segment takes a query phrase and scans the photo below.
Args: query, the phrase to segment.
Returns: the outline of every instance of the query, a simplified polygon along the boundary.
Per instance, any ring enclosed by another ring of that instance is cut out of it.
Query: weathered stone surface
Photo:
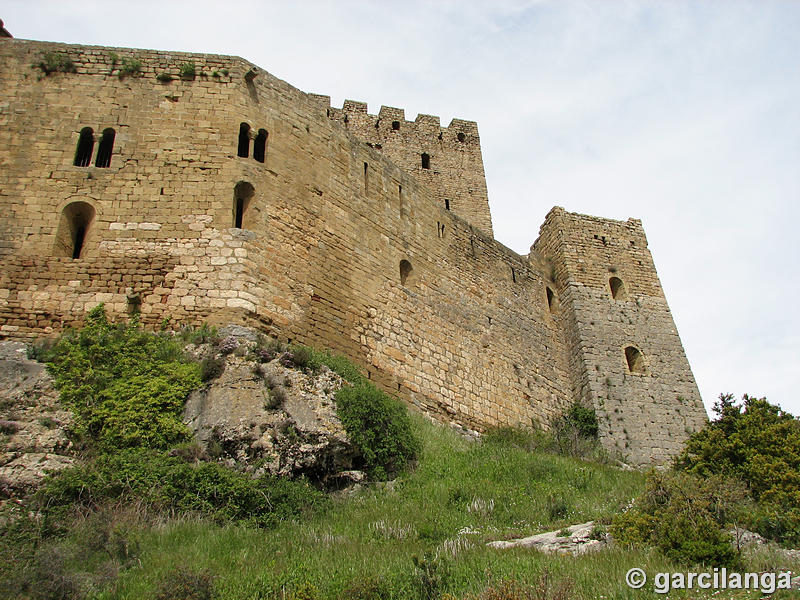
[[[2,459],[3,463],[0,467],[0,492],[6,495],[24,494],[35,489],[48,473],[57,471],[73,465],[75,461],[72,457],[56,454],[33,452],[26,452],[17,454],[4,453]],[[8,460],[9,456],[14,456]]]
[[[0,438],[1,453],[0,458],[0,491],[7,495],[23,494],[32,490],[50,470],[60,470],[74,463],[71,454],[72,444],[67,435],[67,431],[73,420],[72,414],[60,406],[57,393],[52,384],[52,380],[43,364],[26,359],[26,346],[13,342],[0,342],[0,380],[0,426],[4,433]]]
[[[607,534],[603,534],[600,539],[593,539],[592,534],[595,523],[592,521],[564,528],[569,532],[569,536],[561,536],[562,530],[548,532],[510,541],[498,541],[487,543],[489,547],[500,549],[519,547],[533,548],[545,553],[578,555],[603,549],[609,544]]]
[[[350,468],[356,454],[337,416],[333,396],[343,383],[339,376],[324,368],[317,375],[310,375],[281,365],[277,359],[260,366],[260,373],[255,372],[257,364],[236,356],[228,356],[224,373],[203,388],[191,394],[184,409],[185,421],[206,451],[213,451],[210,447],[216,443],[224,458],[257,473],[266,472],[276,475],[298,476],[302,474],[324,481]]]

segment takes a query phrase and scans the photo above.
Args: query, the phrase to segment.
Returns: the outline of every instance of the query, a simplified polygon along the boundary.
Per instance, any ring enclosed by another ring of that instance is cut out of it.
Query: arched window
[[[429,169],[430,167],[430,158],[429,154],[425,153],[421,153],[421,165],[423,169]]]
[[[628,367],[629,372],[631,373],[644,374],[646,369],[643,354],[636,348],[632,346],[629,346],[624,349],[625,357]]]
[[[402,259],[399,266],[401,283],[404,286],[411,276],[413,272],[413,268],[411,264],[408,260]]]
[[[63,210],[56,235],[55,253],[57,256],[70,257],[74,259],[80,258],[83,253],[87,236],[95,215],[95,210],[89,203],[79,201],[68,204]]]
[[[466,139],[466,135],[462,132],[457,133],[457,137],[458,141],[463,143]]]
[[[611,277],[609,280],[609,284],[613,300],[623,300],[627,299],[627,292],[625,287],[621,279],[617,277]]]
[[[233,226],[240,229],[244,228],[247,223],[246,215],[248,211],[251,201],[254,195],[254,187],[248,182],[241,181],[237,183],[234,190],[233,215]]]
[[[400,129],[400,122],[398,121],[392,121],[392,130],[396,131]]]
[[[108,128],[103,131],[98,150],[96,161],[96,167],[105,168],[110,166],[111,159],[115,137],[115,130],[112,128]]]
[[[238,144],[238,156],[245,158],[249,157],[250,139],[250,126],[246,123],[241,123],[240,126]]]
[[[267,138],[268,138],[268,132],[264,129],[260,129],[254,141],[253,154],[253,158],[257,161],[263,163],[265,162]]]
[[[93,129],[89,127],[86,127],[81,130],[74,160],[74,166],[84,167],[90,165],[94,147],[94,134]]]

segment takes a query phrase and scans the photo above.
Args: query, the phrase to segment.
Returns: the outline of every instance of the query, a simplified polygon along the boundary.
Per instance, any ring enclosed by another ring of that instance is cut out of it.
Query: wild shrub
[[[654,546],[660,549],[668,558],[687,565],[701,564],[713,567],[734,566],[738,563],[738,555],[731,544],[731,538],[727,531],[728,526],[740,522],[747,509],[747,493],[743,486],[736,482],[718,477],[702,479],[684,473],[651,471],[648,475],[645,493],[636,500],[630,508],[616,515],[611,526],[611,532],[615,540],[624,545],[635,546]]]
[[[75,430],[91,444],[105,450],[134,447],[165,448],[190,438],[188,432],[180,417],[187,394],[201,384],[197,365],[184,359],[181,346],[173,339],[143,331],[135,317],[127,324],[110,324],[101,304],[90,312],[85,326],[80,330],[66,332],[47,355],[48,365],[60,394],[60,400],[76,414]]]
[[[211,327],[204,323],[200,327],[195,327],[190,325],[183,327],[180,331],[179,337],[186,343],[189,343],[197,345],[204,344],[217,344],[219,341],[219,335],[215,327]]]
[[[335,397],[338,415],[350,439],[359,451],[363,459],[365,469],[370,476],[376,479],[385,479],[403,470],[409,462],[417,458],[421,445],[414,435],[406,407],[395,399],[368,383],[361,383],[353,386],[345,386],[338,390]]]
[[[157,582],[155,600],[211,600],[213,596],[213,577],[207,569],[196,571],[184,566],[170,569]]]
[[[127,76],[135,76],[141,74],[142,64],[140,60],[130,57],[123,57],[121,61],[121,66],[119,70],[119,77],[123,78]]]
[[[265,405],[267,409],[273,410],[282,406],[288,398],[288,394],[285,387],[282,384],[269,388],[268,396]]]
[[[194,62],[187,62],[183,63],[179,66],[179,70],[181,78],[188,79],[194,78],[196,75],[196,67]]]
[[[75,65],[68,55],[58,52],[47,52],[42,55],[40,61],[36,66],[42,70],[47,76],[54,72],[73,73],[77,72]]]
[[[218,349],[221,354],[226,355],[233,353],[239,346],[239,339],[234,336],[228,336],[219,342]]]
[[[449,565],[440,558],[426,552],[422,557],[416,555],[412,556],[413,569],[413,579],[421,600],[433,600],[439,598],[449,578]]]
[[[298,345],[291,347],[291,362],[298,368],[304,370],[311,365],[313,355],[313,351],[309,347]]]
[[[338,600],[383,600],[389,598],[395,597],[394,591],[391,582],[383,578],[377,577],[367,577],[358,579],[354,581],[338,595]]]
[[[200,378],[203,383],[219,378],[225,370],[225,363],[224,359],[213,356],[205,356],[200,363]]]
[[[561,454],[581,458],[590,458],[606,463],[607,459],[600,445],[598,438],[599,425],[595,411],[579,402],[575,402],[559,416],[552,421],[550,430],[556,451]]]
[[[48,477],[37,494],[37,502],[55,515],[62,514],[81,506],[94,509],[110,501],[134,499],[145,503],[158,512],[202,515],[220,523],[243,521],[261,527],[270,527],[282,520],[293,519],[325,506],[325,496],[302,480],[295,481],[267,476],[255,479],[217,463],[187,463],[184,459],[145,449],[127,449],[112,454],[100,455],[94,462],[69,468]]]
[[[317,371],[323,366],[325,366],[351,384],[356,385],[368,382],[361,369],[343,355],[335,354],[327,350],[322,351],[311,349],[311,357],[308,366],[311,370]]]
[[[675,461],[676,468],[701,476],[719,474],[740,479],[745,482],[760,507],[753,512],[750,525],[763,534],[791,544],[800,544],[800,420],[765,399],[744,395],[740,403],[735,402],[731,394],[721,395],[714,407],[715,419],[690,437],[683,452]]]
[[[114,510],[103,510],[78,519],[52,523],[54,515],[40,510],[33,512],[34,506],[20,506],[4,507],[0,515],[0,598],[72,599],[85,598],[87,588],[101,589],[115,579],[120,571],[137,564],[138,544],[125,526],[120,523]],[[68,530],[68,536],[62,538],[51,535],[59,529]],[[93,565],[90,571],[82,572],[79,565]]]

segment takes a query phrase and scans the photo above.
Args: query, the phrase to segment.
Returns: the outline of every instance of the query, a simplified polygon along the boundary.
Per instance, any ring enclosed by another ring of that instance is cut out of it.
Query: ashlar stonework
[[[640,221],[622,222],[570,213],[559,207],[550,210],[529,255],[519,255],[494,240],[477,123],[456,119],[443,128],[437,117],[422,115],[408,122],[402,109],[382,107],[376,117],[362,103],[346,101],[341,109],[331,107],[328,97],[304,93],[239,57],[45,43],[0,37],[0,338],[27,339],[81,323],[88,310],[102,302],[113,317],[139,310],[145,324],[238,323],[284,339],[331,348],[358,362],[376,384],[440,420],[478,431],[497,425],[544,425],[576,400],[594,406],[600,416],[602,443],[637,463],[666,461],[707,417],[657,275]]]

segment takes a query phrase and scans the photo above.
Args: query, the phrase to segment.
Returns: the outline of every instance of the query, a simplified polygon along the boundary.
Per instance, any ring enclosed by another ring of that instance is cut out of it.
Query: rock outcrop
[[[516,547],[525,547],[537,549],[545,553],[568,554],[577,556],[588,552],[600,550],[608,545],[609,541],[607,534],[596,529],[594,521],[570,526],[561,530],[548,532],[510,541],[496,541],[486,544],[490,547],[501,549]]]
[[[0,343],[0,494],[7,496],[23,495],[35,489],[48,472],[60,470],[73,464],[72,444],[66,434],[73,420],[71,412],[62,408],[58,401],[58,394],[44,364],[28,359],[26,346],[19,342],[5,342]]]
[[[283,365],[280,356],[266,363],[258,363],[232,353],[224,357],[225,367],[221,375],[190,395],[184,410],[184,420],[190,428],[207,456],[219,458],[255,474],[266,473],[283,476],[305,475],[314,480],[330,483],[342,478],[341,473],[352,470],[357,454],[336,414],[334,394],[344,383],[341,377],[323,366],[318,373],[308,373]]]

